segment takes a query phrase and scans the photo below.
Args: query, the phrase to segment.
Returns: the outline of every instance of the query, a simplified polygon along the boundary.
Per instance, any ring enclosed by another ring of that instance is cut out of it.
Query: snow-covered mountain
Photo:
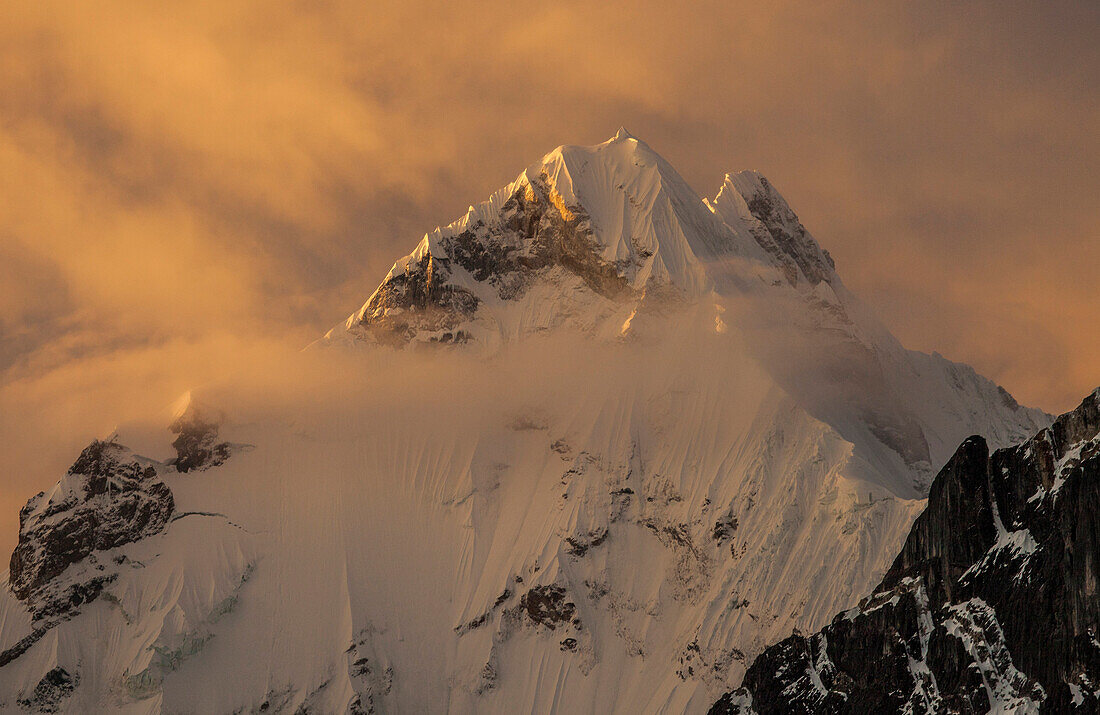
[[[751,171],[729,176],[714,199],[703,200],[649,146],[622,131],[603,145],[556,149],[452,225],[431,232],[394,267],[362,307],[258,390],[234,378],[183,404],[163,425],[130,425],[87,448],[53,490],[34,497],[21,514],[20,539],[0,604],[0,705],[12,708],[144,712],[665,712],[702,711],[738,683],[753,657],[797,628],[813,632],[879,582],[921,508],[930,478],[962,439],[977,432],[997,447],[1027,438],[1050,421],[964,365],[904,349],[843,285],[833,264],[767,179]]]
[[[1100,707],[1100,605],[1095,568],[1100,552],[1100,388],[1073,410],[1023,444],[991,453],[982,437],[967,438],[934,482],[926,511],[918,518],[899,555],[875,592],[812,636],[795,635],[766,650],[750,667],[742,688],[721,698],[711,713],[980,713],[1097,712]]]
[[[768,180],[752,170],[727,176],[714,200],[701,199],[662,157],[622,128],[612,139],[596,146],[560,146],[454,223],[426,234],[412,253],[399,260],[361,309],[327,333],[323,342],[361,341],[398,345],[473,341],[490,349],[525,336],[566,327],[597,338],[628,337],[644,330],[646,315],[683,313],[684,306],[709,305],[712,314],[697,315],[720,330],[736,329],[778,382],[811,414],[824,420],[850,440],[888,446],[890,455],[875,455],[862,477],[907,497],[919,497],[961,437],[976,431],[1003,445],[1024,438],[1050,418],[1037,410],[1021,409],[1007,392],[958,363],[905,349],[843,285],[834,264]],[[908,471],[912,483],[899,483],[895,474]]]

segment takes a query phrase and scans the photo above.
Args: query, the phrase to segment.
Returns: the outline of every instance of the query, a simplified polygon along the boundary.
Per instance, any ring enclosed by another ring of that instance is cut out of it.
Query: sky
[[[835,260],[840,274],[907,346],[970,363],[1028,404],[1059,413],[1100,384],[1100,289],[1100,42],[1100,4],[1093,2],[667,2],[503,4],[484,2],[116,2],[7,4],[0,11],[0,469],[0,511],[13,514],[31,493],[51,484],[90,439],[118,422],[155,413],[189,388],[308,342],[361,305],[391,265],[433,227],[448,223],[558,144],[602,142],[623,125],[668,159],[701,195],[714,195],[725,172],[753,167],[768,176]]]

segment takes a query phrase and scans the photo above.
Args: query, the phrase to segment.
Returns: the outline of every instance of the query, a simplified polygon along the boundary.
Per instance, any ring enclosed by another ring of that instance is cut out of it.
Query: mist
[[[269,440],[264,430],[295,428],[316,434],[331,430],[331,441],[369,433],[454,434],[457,428],[475,444],[510,424],[542,424],[551,418],[567,420],[572,406],[636,393],[675,389],[699,371],[746,383],[767,379],[744,352],[739,335],[702,330],[696,314],[691,318],[660,319],[644,337],[623,341],[601,341],[564,332],[507,345],[492,354],[481,348],[425,347],[400,350],[366,344],[354,349],[332,346],[298,347],[279,340],[243,339],[229,335],[203,342],[176,342],[122,354],[113,353],[40,376],[14,380],[0,388],[0,430],[12,438],[0,453],[0,471],[8,476],[0,517],[0,551],[9,552],[16,542],[18,510],[31,495],[54,484],[91,440],[113,437],[141,454],[163,461],[174,456],[169,429],[176,404],[184,394],[226,417],[222,437],[246,443]]]

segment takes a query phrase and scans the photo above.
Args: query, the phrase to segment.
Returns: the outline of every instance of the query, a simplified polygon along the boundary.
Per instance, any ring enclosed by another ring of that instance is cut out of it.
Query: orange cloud
[[[398,2],[264,3],[242,0],[165,5],[118,1],[17,3],[0,10],[0,387],[3,444],[30,439],[14,415],[52,415],[30,441],[47,455],[36,470],[24,451],[0,450],[0,472],[30,475],[10,486],[16,502],[53,479],[107,411],[157,405],[254,344],[300,346],[349,313],[426,230],[453,219],[556,144],[600,142],[622,123],[662,152],[701,193],[711,193],[729,169],[758,168],[768,174],[835,258],[845,281],[870,302],[907,345],[970,362],[1027,402],[1054,411],[1069,408],[1100,380],[1100,346],[1091,327],[1100,308],[1094,273],[1100,262],[1099,48],[1100,7],[1093,3],[861,3],[761,2],[515,4]]]

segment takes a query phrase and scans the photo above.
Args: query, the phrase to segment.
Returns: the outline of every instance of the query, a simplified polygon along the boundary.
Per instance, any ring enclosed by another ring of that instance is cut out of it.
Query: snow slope
[[[596,147],[560,147],[454,224],[431,232],[394,268],[364,306],[303,355],[232,379],[202,396],[220,410],[188,408],[159,425],[124,425],[115,438],[141,453],[139,474],[172,490],[172,516],[152,534],[137,522],[128,541],[85,555],[62,537],[94,517],[110,495],[56,511],[47,494],[34,507],[58,515],[56,533],[20,535],[53,543],[73,562],[48,585],[50,594],[95,583],[97,589],[44,617],[35,595],[0,594],[0,707],[141,712],[696,712],[736,685],[754,656],[795,629],[815,630],[877,583],[921,508],[922,487],[951,442],[978,431],[996,444],[1036,430],[1046,420],[964,366],[903,349],[842,285],[833,264],[766,180],[752,173],[731,177],[715,199],[704,203],[650,147],[623,132]]]

